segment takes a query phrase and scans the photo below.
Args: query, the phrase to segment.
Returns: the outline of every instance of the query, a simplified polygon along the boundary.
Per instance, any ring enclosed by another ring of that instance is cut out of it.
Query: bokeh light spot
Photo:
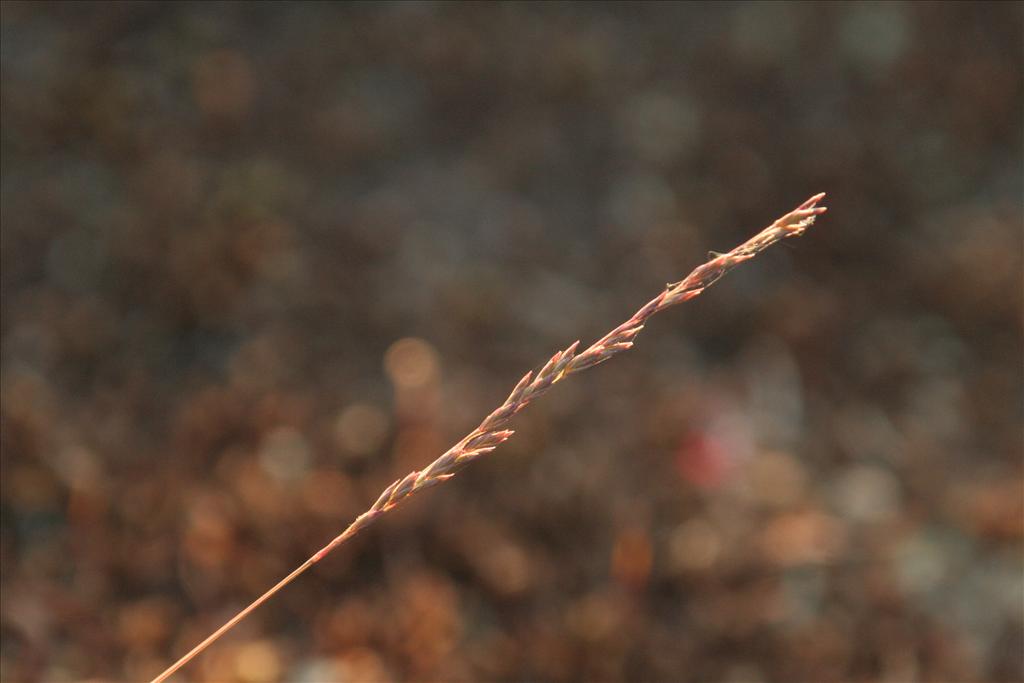
[[[392,344],[385,354],[384,361],[385,369],[392,382],[400,389],[412,389],[428,385],[436,378],[439,372],[439,359],[434,347],[424,340],[416,338],[403,338]]]

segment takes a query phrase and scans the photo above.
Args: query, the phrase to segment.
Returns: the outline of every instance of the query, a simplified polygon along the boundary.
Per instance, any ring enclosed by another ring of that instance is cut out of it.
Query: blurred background
[[[1022,462],[1022,5],[1018,3],[440,4],[2,4],[2,635],[0,677],[5,681],[144,680],[156,674],[339,532],[394,479],[430,462],[501,402],[521,375],[576,339],[591,342],[705,259],[708,249],[726,251],[814,193],[827,190],[830,212],[804,237],[773,248],[695,300],[655,318],[631,352],[562,384],[515,420],[516,437],[444,486],[418,496],[314,568],[183,671],[178,680],[255,683],[417,681],[1020,682],[1024,677],[1024,466]]]

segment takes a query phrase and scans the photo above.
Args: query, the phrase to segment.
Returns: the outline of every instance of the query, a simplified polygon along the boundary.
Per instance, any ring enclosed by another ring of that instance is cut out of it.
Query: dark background
[[[339,532],[393,479],[430,462],[495,407],[524,372],[577,338],[589,343],[703,260],[709,249],[726,251],[817,191],[828,191],[830,211],[811,231],[744,265],[698,299],[655,318],[632,352],[565,382],[518,417],[511,442],[441,487],[419,496],[317,566],[183,671],[178,681],[373,681],[1014,682],[1024,680],[1022,396],[1022,4],[879,4],[2,4],[2,638],[0,676],[4,681],[141,680],[154,675]]]

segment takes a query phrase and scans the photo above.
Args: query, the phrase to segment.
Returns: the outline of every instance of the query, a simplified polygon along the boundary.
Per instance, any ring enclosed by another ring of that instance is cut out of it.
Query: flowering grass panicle
[[[696,297],[734,267],[783,239],[801,235],[826,208],[817,205],[825,195],[821,193],[813,196],[743,244],[724,254],[717,254],[682,280],[667,285],[665,289],[626,320],[583,351],[577,352],[579,341],[556,353],[537,372],[528,372],[518,383],[504,402],[482,421],[480,425],[422,470],[412,472],[388,486],[370,508],[356,518],[345,530],[288,575],[154,679],[153,683],[164,681],[297,577],[340,545],[415,493],[441,483],[481,456],[492,451],[514,434],[506,428],[512,417],[550,389],[556,383],[571,375],[604,362],[615,355],[631,348],[636,337],[650,318],[662,310]]]

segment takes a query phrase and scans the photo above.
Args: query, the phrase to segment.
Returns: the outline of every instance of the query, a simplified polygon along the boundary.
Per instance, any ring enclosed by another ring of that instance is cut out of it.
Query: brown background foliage
[[[1022,15],[1020,3],[811,4],[2,4],[2,559],[0,675],[5,682],[149,678],[338,532],[394,478],[428,463],[499,403],[522,373],[577,338],[589,343],[715,249],[728,249],[815,191],[828,191],[830,212],[809,234],[746,265],[700,298],[653,321],[631,353],[562,384],[516,420],[517,435],[499,451],[393,514],[322,563],[187,669],[181,681],[808,681],[1020,681],[1022,677],[1022,379],[1021,375]]]

